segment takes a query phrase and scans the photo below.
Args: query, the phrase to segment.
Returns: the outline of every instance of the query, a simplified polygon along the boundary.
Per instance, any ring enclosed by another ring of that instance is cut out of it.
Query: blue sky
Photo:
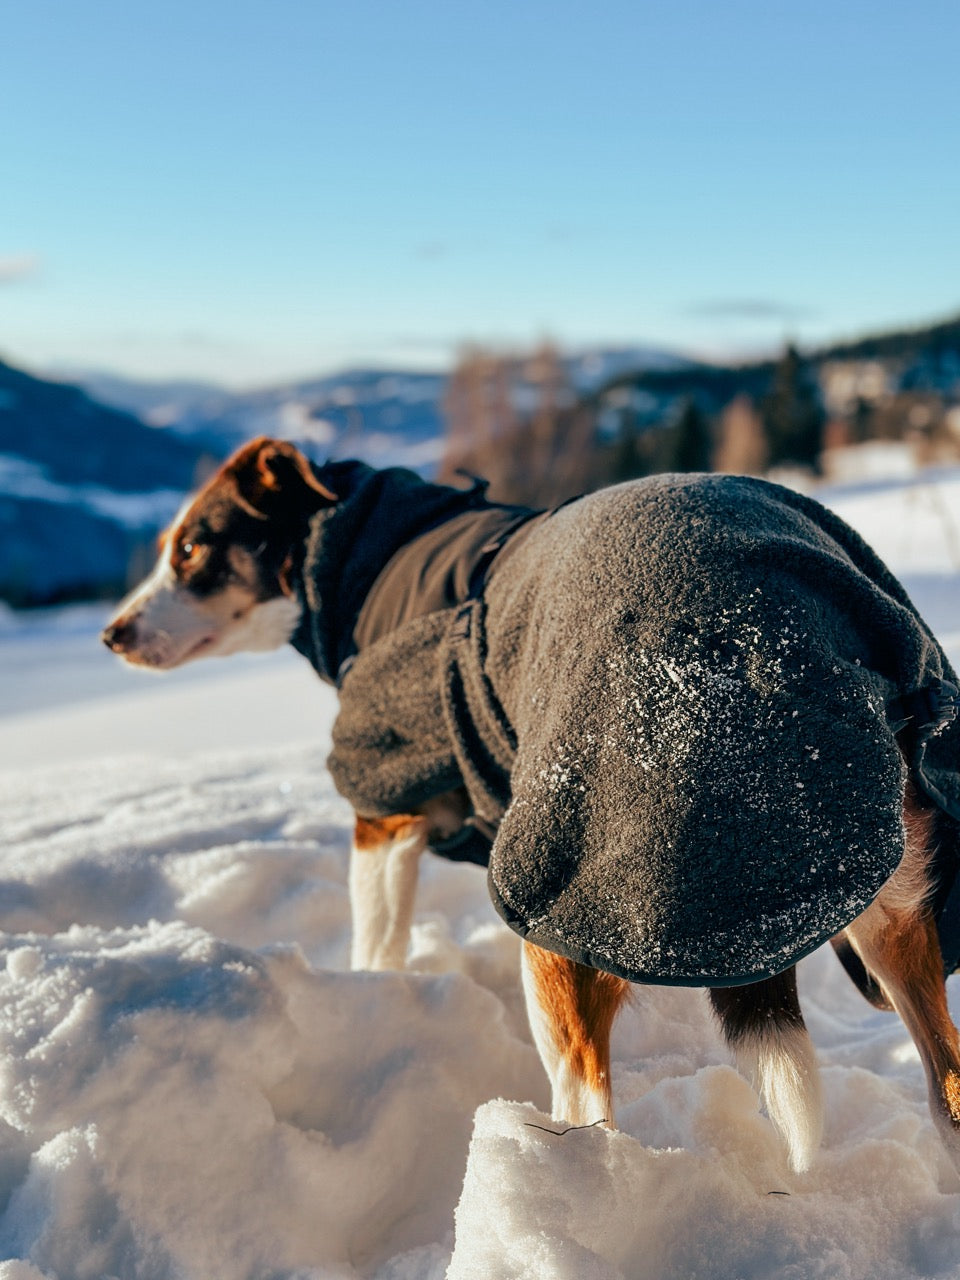
[[[753,353],[792,337],[808,343],[960,311],[957,234],[960,223],[960,4],[929,0],[899,3],[674,0],[670,3],[440,2],[177,0],[147,5],[135,0],[21,0],[4,8],[0,114],[0,355],[34,368],[67,363],[110,368],[141,376],[203,376],[243,386],[373,361],[426,367],[448,362],[463,341],[526,344],[548,335],[567,345],[644,342],[708,354]]]

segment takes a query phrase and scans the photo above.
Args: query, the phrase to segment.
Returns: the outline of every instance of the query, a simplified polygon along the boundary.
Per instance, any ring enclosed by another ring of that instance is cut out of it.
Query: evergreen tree
[[[713,449],[713,443],[710,427],[704,415],[692,399],[688,398],[671,433],[671,438],[667,451],[666,466],[668,470],[683,472],[710,471]]]
[[[650,472],[650,461],[643,451],[641,434],[638,428],[636,413],[630,405],[620,411],[618,428],[613,442],[606,450],[601,462],[599,479],[601,484],[614,484],[644,476]]]
[[[796,348],[791,343],[786,349],[776,368],[771,391],[761,404],[761,412],[770,452],[770,465],[791,464],[805,466],[818,470],[825,416],[815,387]]]

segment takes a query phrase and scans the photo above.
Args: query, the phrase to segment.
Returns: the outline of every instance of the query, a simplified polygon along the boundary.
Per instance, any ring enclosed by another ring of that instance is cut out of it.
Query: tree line
[[[439,479],[450,481],[462,472],[487,478],[492,498],[502,501],[546,506],[600,486],[663,471],[722,471],[759,475],[774,467],[792,466],[817,471],[824,442],[825,415],[815,377],[793,345],[767,370],[763,393],[753,396],[707,374],[703,387],[657,395],[644,388],[642,380],[623,379],[588,394],[578,393],[557,348],[545,343],[527,356],[503,356],[476,348],[463,353],[450,379],[444,405],[448,434]]]

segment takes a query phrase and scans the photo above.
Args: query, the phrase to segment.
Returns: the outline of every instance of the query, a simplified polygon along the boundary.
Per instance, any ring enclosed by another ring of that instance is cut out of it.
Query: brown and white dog
[[[160,556],[152,573],[121,605],[102,635],[105,643],[129,663],[161,672],[201,657],[278,647],[291,639],[304,607],[291,587],[290,572],[313,515],[338,502],[323,473],[289,444],[262,438],[242,448],[182,509],[160,540]],[[905,852],[902,863],[872,903],[834,944],[854,951],[863,966],[861,988],[877,1005],[897,1010],[916,1044],[927,1076],[931,1113],[954,1162],[960,1169],[960,1041],[948,1011],[940,946],[929,902],[935,816],[930,804],[908,785],[904,802]],[[609,1044],[611,1027],[630,986],[626,981],[524,942],[522,976],[532,1032],[552,1086],[554,1119],[571,1125],[612,1124]],[[807,1168],[820,1139],[822,1116],[815,1054],[798,1004],[795,968],[750,985],[711,988],[710,997],[723,1032],[741,1067],[756,1081],[771,1118],[785,1138],[794,1169]],[[453,791],[386,819],[357,813],[350,872],[354,968],[402,968],[412,919],[419,856],[434,839],[451,837],[470,814],[465,792]]]

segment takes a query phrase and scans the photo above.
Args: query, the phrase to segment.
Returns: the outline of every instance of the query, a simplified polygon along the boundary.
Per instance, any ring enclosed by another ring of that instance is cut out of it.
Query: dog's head
[[[296,627],[300,610],[289,581],[295,547],[305,538],[310,517],[338,499],[317,477],[306,458],[290,444],[263,437],[243,446],[182,509],[160,539],[160,556],[151,574],[123,601],[101,637],[109,648],[131,663],[155,670],[166,670],[202,656],[276,648],[288,640]]]

